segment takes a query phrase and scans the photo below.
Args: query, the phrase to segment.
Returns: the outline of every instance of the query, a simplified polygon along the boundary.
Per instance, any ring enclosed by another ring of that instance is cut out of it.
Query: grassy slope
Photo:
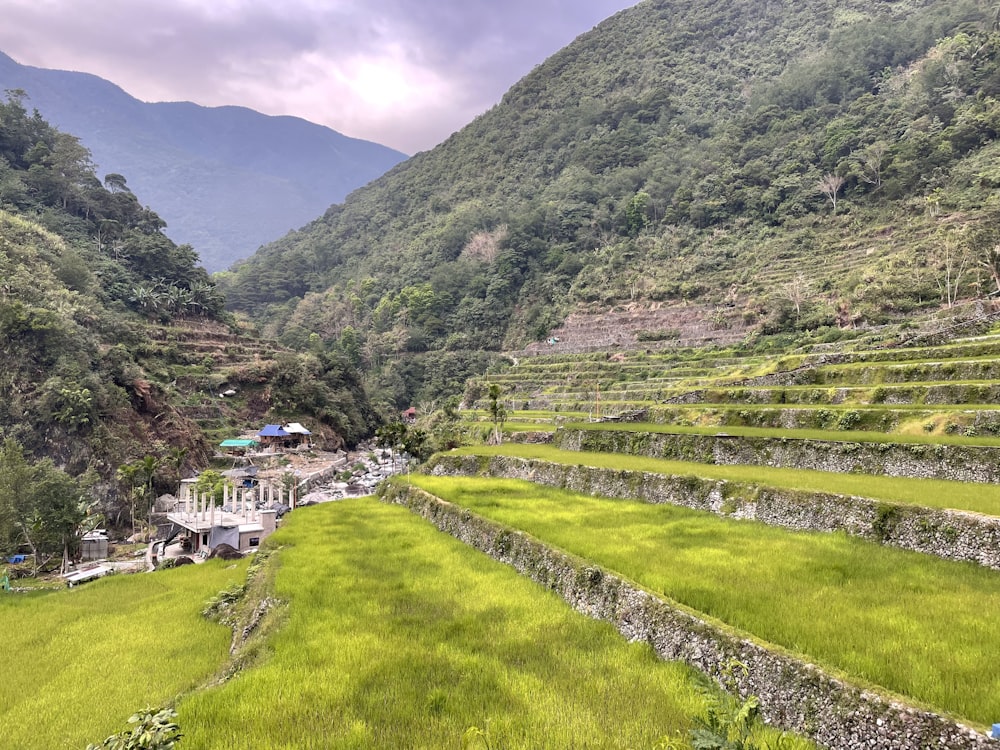
[[[617,454],[562,451],[546,445],[523,445],[507,444],[494,447],[486,446],[458,449],[459,453],[475,455],[506,455],[571,464],[681,476],[696,476],[708,479],[719,479],[733,482],[865,497],[877,500],[960,510],[1000,517],[1000,486],[938,480],[872,476],[758,466],[726,466],[654,459]]]
[[[269,643],[273,653],[265,663],[222,686],[190,696],[179,707],[188,749],[240,747],[249,742],[255,748],[459,748],[463,733],[472,725],[489,731],[491,748],[651,748],[664,734],[684,730],[703,703],[695,688],[700,679],[681,666],[657,661],[648,647],[624,643],[608,625],[588,620],[509,569],[439,533],[403,510],[364,499],[320,506],[292,515],[289,526],[271,539],[282,546],[276,593],[290,603],[288,625]]]
[[[561,425],[566,429],[642,432],[665,434],[683,434],[712,436],[722,434],[744,437],[790,440],[805,440],[894,444],[937,444],[993,447],[1000,446],[1000,438],[953,435],[902,434],[866,431],[803,429],[786,429],[734,426],[724,428],[665,424],[639,423],[569,423]],[[509,421],[504,429],[531,429],[524,424],[512,425]]]
[[[3,678],[0,683],[0,745],[6,748],[49,750],[84,747],[87,742],[98,742],[119,728],[133,712],[147,705],[165,704],[202,683],[225,663],[232,634],[228,628],[205,619],[200,613],[206,602],[219,591],[243,580],[246,564],[214,562],[146,575],[115,576],[70,590],[21,595],[0,595],[0,630],[3,634]]]
[[[991,623],[1000,610],[1000,577],[990,570],[870,544],[841,534],[794,533],[750,522],[738,522],[680,508],[593,498],[521,482],[467,478],[455,479],[415,475],[411,481],[439,496],[620,573],[647,588],[819,663],[983,725],[1000,716],[1000,680],[990,658],[1000,647],[1000,632]]]

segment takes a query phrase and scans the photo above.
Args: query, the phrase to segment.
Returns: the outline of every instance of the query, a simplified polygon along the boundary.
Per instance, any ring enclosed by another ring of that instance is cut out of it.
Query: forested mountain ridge
[[[307,420],[325,443],[354,442],[371,434],[377,422],[353,369],[336,354],[299,354],[252,336],[223,311],[223,299],[189,245],[177,245],[163,234],[163,221],[132,194],[123,175],[109,175],[102,184],[93,171],[89,153],[76,138],[52,127],[36,112],[30,115],[22,98],[13,93],[0,107],[0,442],[12,440],[33,459],[48,459],[74,477],[88,474],[104,482],[104,497],[114,499],[117,468],[147,456],[164,461],[170,454],[186,457],[174,470],[203,466],[219,437],[252,428],[266,418]],[[237,394],[221,403],[219,392],[232,389]],[[173,489],[173,475],[163,489]]]
[[[91,153],[101,174],[124,173],[144,205],[154,205],[167,224],[167,234],[178,242],[197,246],[202,263],[211,271],[222,270],[267,242],[306,222],[407,157],[385,146],[347,136],[299,118],[267,116],[242,107],[204,107],[188,102],[143,103],[103,78],[83,73],[22,66],[0,51],[0,90],[19,89],[27,93],[26,103],[59,129],[76,135]]]
[[[301,346],[313,335],[368,367],[380,394],[401,405],[415,396],[436,395],[427,369],[447,361],[460,368],[471,360],[461,352],[517,348],[548,335],[571,310],[701,303],[721,328],[737,321],[763,332],[830,325],[864,325],[991,288],[988,268],[974,259],[955,280],[959,254],[993,247],[985,217],[994,212],[996,134],[1000,121],[1000,49],[991,8],[976,1],[902,0],[895,2],[648,0],[609,19],[539,66],[508,92],[501,103],[432,151],[414,156],[307,226],[258,252],[223,281],[231,304],[256,316],[289,345]]]

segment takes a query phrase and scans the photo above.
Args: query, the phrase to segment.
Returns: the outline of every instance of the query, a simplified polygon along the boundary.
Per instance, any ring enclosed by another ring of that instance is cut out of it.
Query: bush
[[[179,727],[174,720],[177,714],[173,709],[167,708],[156,709],[147,708],[129,717],[128,723],[134,725],[131,729],[126,729],[105,739],[101,745],[88,744],[87,750],[172,750],[182,737]]]

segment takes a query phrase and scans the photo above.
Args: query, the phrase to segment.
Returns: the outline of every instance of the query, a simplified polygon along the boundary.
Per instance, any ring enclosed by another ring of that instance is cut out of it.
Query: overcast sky
[[[215,0],[0,0],[0,49],[22,64],[92,73],[115,83],[144,101],[191,101],[208,106],[239,104],[268,114],[301,116],[350,136],[379,142],[410,154],[433,147],[493,105],[513,83],[571,40],[635,0]]]

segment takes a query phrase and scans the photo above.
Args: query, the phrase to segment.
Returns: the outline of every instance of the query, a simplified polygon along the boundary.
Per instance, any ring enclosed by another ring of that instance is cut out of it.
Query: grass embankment
[[[569,430],[645,432],[660,434],[695,435],[715,436],[722,434],[731,436],[788,440],[799,440],[891,444],[956,445],[967,446],[1000,447],[1000,437],[972,436],[944,434],[862,431],[854,430],[756,427],[739,425],[729,426],[712,425],[708,426],[629,422],[572,422],[560,420],[559,424],[554,423],[558,412],[550,412],[549,421],[541,421],[541,417],[522,418],[518,416],[509,418],[504,424],[504,432],[553,432],[559,427]],[[492,423],[482,418],[461,422],[464,428],[492,427]]]
[[[366,498],[298,510],[268,544],[281,545],[275,593],[289,603],[287,623],[269,641],[270,657],[258,667],[242,672],[227,684],[191,695],[179,705],[185,748],[459,748],[465,731],[474,726],[490,732],[489,748],[652,748],[664,734],[684,731],[704,703],[696,688],[702,680],[683,665],[659,662],[647,646],[625,643],[611,627],[574,613],[564,602],[509,569],[436,530],[404,509]]]
[[[721,434],[742,437],[762,438],[786,440],[806,440],[859,443],[949,445],[1000,447],[1000,437],[986,437],[955,435],[941,435],[810,429],[787,429],[763,427],[731,426],[691,426],[651,423],[613,422],[602,423],[578,422],[562,424],[568,430],[643,432],[662,434],[699,435],[713,436]],[[520,422],[515,429],[524,430],[531,429]],[[505,429],[515,426],[507,421]]]
[[[715,465],[657,459],[622,454],[564,451],[550,446],[509,443],[501,446],[480,446],[456,449],[457,454],[491,456],[503,455],[549,461],[556,463],[681,476],[693,476],[752,485],[865,497],[870,499],[930,507],[968,511],[1000,517],[1000,486],[952,481],[849,474],[762,466]]]
[[[0,747],[22,750],[68,748],[78,750],[119,730],[131,713],[148,705],[164,704],[205,681],[225,664],[232,635],[229,628],[206,619],[201,613],[207,601],[223,589],[245,580],[246,563],[211,562],[158,573],[114,576],[69,590],[9,595],[0,594],[0,630],[3,634],[3,677],[0,681]]]
[[[841,534],[794,533],[756,523],[735,521],[681,508],[595,498],[516,481],[412,475],[412,482],[443,498],[617,572],[651,590],[819,664],[984,726],[1000,717],[1000,675],[995,668],[995,655],[1000,652],[1000,630],[995,625],[1000,609],[1000,575],[986,569],[870,544]]]

